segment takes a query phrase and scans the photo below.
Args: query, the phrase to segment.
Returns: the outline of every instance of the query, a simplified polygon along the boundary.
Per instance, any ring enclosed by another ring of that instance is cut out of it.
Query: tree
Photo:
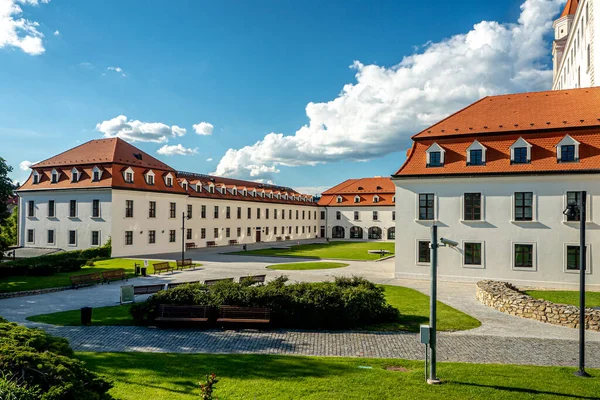
[[[14,169],[7,164],[4,158],[0,157],[0,222],[4,221],[9,215],[8,212],[8,200],[14,193],[15,187],[8,175]]]
[[[18,241],[18,207],[14,207],[10,215],[0,226],[0,237],[6,242],[8,246],[12,245],[16,245]]]

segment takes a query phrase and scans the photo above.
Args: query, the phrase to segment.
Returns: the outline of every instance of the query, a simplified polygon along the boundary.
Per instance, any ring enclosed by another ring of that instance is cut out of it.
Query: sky
[[[95,138],[119,136],[176,169],[281,184],[314,195],[349,178],[391,175],[401,166],[411,142],[410,137],[448,115],[486,95],[551,89],[552,24],[565,0],[482,0],[302,1],[272,0],[232,1],[0,0],[0,154],[14,169],[11,178],[21,182],[29,176],[31,164]]]

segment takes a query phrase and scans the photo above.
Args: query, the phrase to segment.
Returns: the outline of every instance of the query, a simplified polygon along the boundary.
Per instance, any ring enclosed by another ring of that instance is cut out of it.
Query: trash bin
[[[141,273],[141,268],[140,264],[135,264],[135,276],[139,276]]]
[[[141,267],[141,275],[145,277],[147,276],[147,267]]]
[[[92,315],[92,307],[82,307],[80,311],[81,311],[81,325],[87,326],[91,325]]]

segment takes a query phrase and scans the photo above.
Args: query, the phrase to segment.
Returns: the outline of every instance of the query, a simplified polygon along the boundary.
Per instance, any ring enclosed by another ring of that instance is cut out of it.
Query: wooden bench
[[[266,324],[269,324],[271,319],[271,308],[246,307],[226,306],[221,306],[219,309],[219,316],[216,322],[221,324],[230,323]]]
[[[207,247],[216,247],[216,242],[214,241],[207,241],[206,244]]]
[[[205,285],[210,286],[211,286],[219,282],[233,282],[234,280],[234,278],[222,278],[224,279],[219,279],[205,280],[204,283]]]
[[[170,266],[169,262],[160,262],[162,263],[157,263],[153,264],[155,274],[159,274],[162,272],[166,271],[166,272],[170,271],[173,272],[174,270],[174,268]]]
[[[189,282],[184,282],[168,283],[167,285],[167,289],[172,289],[179,286],[189,284],[198,284],[201,282],[199,281],[191,281]]]
[[[149,294],[153,294],[158,292],[164,290],[164,284],[154,284],[152,285],[151,285],[134,286],[134,296],[138,295]]]
[[[192,262],[192,259],[184,259],[180,260],[176,260],[176,265],[178,270],[182,270],[186,268],[187,267],[191,267],[189,268],[195,269],[196,266],[197,265]]]
[[[189,249],[196,249],[197,247],[196,243],[194,242],[188,242],[188,244],[187,242],[185,246],[187,251],[188,248]]]
[[[114,269],[116,270],[103,271],[101,274],[104,281],[105,282],[110,283],[111,280],[119,280],[119,279],[123,281],[128,279],[125,273],[125,269]]]
[[[230,239],[232,240],[229,240],[229,245],[237,245],[239,244],[238,240],[234,239]]]
[[[259,283],[264,283],[266,278],[266,275],[255,275],[253,276],[240,277],[238,282],[242,283],[244,281],[249,281],[252,283],[250,284]]]
[[[94,273],[80,275],[70,276],[69,278],[71,282],[73,287],[76,289],[82,286],[90,285],[98,283],[102,283],[103,281],[102,275],[98,272]]]
[[[182,305],[181,306],[175,305],[161,305],[159,307],[159,316],[154,320],[157,322],[208,322],[209,317],[210,307],[208,306]]]
[[[283,240],[281,236],[277,236],[279,237],[276,237],[276,241],[282,241]]]
[[[285,236],[285,240],[288,241],[286,240],[291,240],[291,237],[289,236]]]

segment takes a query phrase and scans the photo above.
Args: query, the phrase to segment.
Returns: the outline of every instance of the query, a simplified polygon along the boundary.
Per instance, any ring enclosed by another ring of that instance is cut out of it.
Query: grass
[[[328,269],[339,268],[348,266],[350,264],[335,262],[304,262],[302,263],[295,263],[277,264],[266,267],[269,269],[278,270],[305,270]]]
[[[524,292],[537,299],[543,299],[554,303],[575,305],[579,307],[579,291],[562,291],[546,290],[548,291],[540,290],[529,290]],[[600,307],[600,292],[592,292],[586,291],[586,307]]]
[[[429,297],[415,290],[403,287],[384,285],[387,302],[401,311],[401,320],[396,323],[370,326],[364,329],[372,331],[403,331],[418,332],[420,324],[428,322],[429,306]],[[438,330],[443,331],[465,330],[478,327],[481,323],[476,319],[438,301]],[[92,315],[92,325],[136,325],[129,312],[130,305],[123,306],[113,306],[94,308]],[[56,325],[73,326],[80,326],[80,310],[72,310],[28,317],[30,321],[39,322]]]
[[[271,248],[229,253],[239,255],[270,256],[301,257],[303,258],[326,259],[353,260],[375,260],[381,258],[379,254],[370,254],[367,250],[386,250],[391,253],[388,255],[393,255],[395,250],[395,242],[331,242],[323,244],[311,244],[291,246],[289,249],[281,248]]]
[[[89,267],[84,265],[81,270],[74,272],[65,272],[59,273],[49,276],[17,276],[0,279],[0,293],[5,292],[13,292],[49,288],[71,286],[70,276],[101,272],[113,269],[125,269],[125,273],[130,277],[135,275],[135,263],[139,263],[143,265],[143,260],[113,258],[104,260],[96,261],[94,266]],[[149,272],[152,272],[152,263],[157,261],[149,261]],[[175,266],[174,262],[170,263]]]
[[[86,363],[87,367],[112,379],[115,385],[109,393],[119,400],[151,399],[156,400],[190,400],[199,398],[198,382],[213,371],[219,380],[214,395],[220,399],[326,399],[330,400],[371,399],[383,400],[388,399],[484,399],[488,400],[507,399],[597,399],[600,392],[600,369],[587,369],[593,378],[585,379],[572,375],[576,368],[454,363],[438,363],[438,375],[445,384],[431,386],[424,382],[424,362],[395,359],[250,355],[127,353],[76,353],[77,357]],[[387,370],[391,366],[405,368],[404,372]]]

